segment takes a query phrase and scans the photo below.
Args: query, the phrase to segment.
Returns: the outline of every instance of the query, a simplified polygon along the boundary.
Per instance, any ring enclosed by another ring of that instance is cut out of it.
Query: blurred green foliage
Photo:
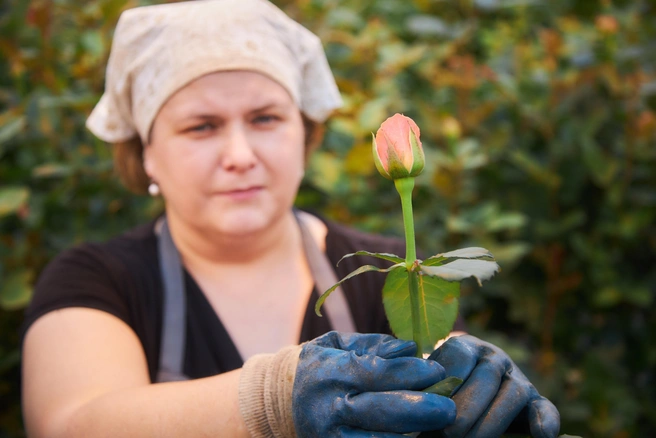
[[[560,409],[564,433],[593,437],[642,437],[656,435],[656,351],[651,337],[656,335],[656,67],[656,3],[652,0],[581,1],[567,0],[282,0],[274,2],[322,37],[346,104],[329,122],[324,146],[313,158],[297,203],[365,230],[402,236],[400,205],[394,187],[376,173],[371,156],[370,135],[387,116],[400,111],[418,121],[427,155],[427,169],[417,181],[415,212],[419,245],[430,254],[465,246],[483,246],[493,251],[504,271],[481,289],[468,282],[463,289],[462,310],[472,332],[502,346],[520,363],[542,393],[552,399]],[[36,276],[53,255],[77,242],[104,239],[151,217],[161,209],[161,203],[125,192],[112,172],[111,150],[85,130],[83,121],[100,95],[112,32],[121,9],[150,2],[118,0],[5,0],[0,6],[0,364],[0,437],[24,437],[20,417],[18,328]]]

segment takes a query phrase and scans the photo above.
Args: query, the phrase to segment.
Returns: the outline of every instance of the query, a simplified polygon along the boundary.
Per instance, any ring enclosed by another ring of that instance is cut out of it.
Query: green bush
[[[461,306],[471,332],[502,345],[525,369],[543,394],[551,398],[561,411],[564,433],[595,437],[642,437],[656,434],[656,350],[649,342],[656,329],[656,272],[652,267],[656,250],[656,68],[656,7],[652,1],[486,0],[299,0],[275,2],[322,38],[346,104],[329,122],[324,147],[314,156],[297,203],[364,230],[402,235],[400,204],[391,184],[376,174],[371,157],[371,132],[388,116],[397,111],[413,117],[421,128],[427,155],[427,168],[418,181],[415,205],[420,246],[433,253],[473,244],[491,249],[502,265],[502,273],[482,288],[466,283]],[[127,193],[113,176],[110,149],[84,129],[84,119],[100,95],[112,31],[121,9],[145,2],[119,0],[91,0],[83,4],[72,0],[7,0],[0,8],[0,249],[0,438],[25,436],[20,422],[18,328],[35,279],[45,264],[61,250],[81,241],[104,239],[153,216],[162,208],[159,202]]]

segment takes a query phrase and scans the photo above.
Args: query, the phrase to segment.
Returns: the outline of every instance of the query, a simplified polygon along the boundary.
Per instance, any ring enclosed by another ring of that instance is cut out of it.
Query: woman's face
[[[245,235],[262,230],[287,213],[293,204],[304,170],[304,129],[300,111],[286,90],[275,81],[259,73],[247,71],[215,72],[197,79],[174,94],[161,109],[154,121],[151,133],[151,143],[144,149],[144,164],[147,174],[159,185],[167,205],[167,212],[186,225],[200,231],[234,236]]]

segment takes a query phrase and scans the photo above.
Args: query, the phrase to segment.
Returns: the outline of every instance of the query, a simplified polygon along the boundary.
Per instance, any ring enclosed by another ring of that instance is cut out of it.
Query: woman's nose
[[[221,161],[222,165],[226,170],[241,171],[249,169],[255,165],[257,158],[255,154],[250,140],[244,127],[240,126],[233,126],[228,129],[228,134],[225,138],[225,142],[223,146]]]

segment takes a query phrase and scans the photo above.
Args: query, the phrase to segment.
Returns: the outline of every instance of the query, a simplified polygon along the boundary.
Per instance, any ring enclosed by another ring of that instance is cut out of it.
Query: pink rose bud
[[[373,139],[373,149],[374,161],[377,169],[384,177],[392,180],[416,176],[423,170],[425,162],[424,154],[420,140],[420,130],[414,121],[410,118],[398,113],[383,122]]]

